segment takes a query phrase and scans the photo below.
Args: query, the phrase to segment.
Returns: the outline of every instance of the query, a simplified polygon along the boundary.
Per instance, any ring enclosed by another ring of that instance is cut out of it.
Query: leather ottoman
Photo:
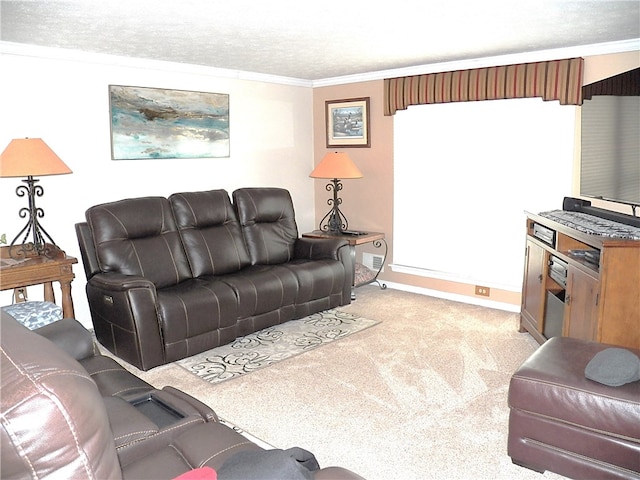
[[[508,446],[508,453],[514,463],[541,472],[548,470],[570,478],[627,479],[640,479],[640,382],[636,381],[617,387],[611,387],[585,378],[585,367],[597,353],[613,346],[564,337],[554,337],[541,346],[512,376],[508,395],[510,411]],[[639,356],[640,351],[628,349]]]

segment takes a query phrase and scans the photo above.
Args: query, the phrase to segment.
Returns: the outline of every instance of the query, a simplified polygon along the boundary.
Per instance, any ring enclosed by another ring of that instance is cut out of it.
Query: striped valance
[[[385,116],[393,115],[397,110],[405,109],[411,105],[501,99],[540,97],[544,100],[558,100],[563,105],[582,105],[583,58],[569,59],[464,70],[385,79],[384,84]]]

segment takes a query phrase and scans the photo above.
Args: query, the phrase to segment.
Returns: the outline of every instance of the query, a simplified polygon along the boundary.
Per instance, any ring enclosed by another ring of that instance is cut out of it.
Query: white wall
[[[29,52],[4,52],[0,58],[2,74],[0,78],[0,148],[4,149],[12,138],[41,137],[73,171],[71,175],[40,177],[45,194],[36,203],[46,211],[41,223],[60,247],[80,260],[74,224],[84,220],[84,211],[92,205],[124,198],[151,195],[167,196],[175,192],[224,188],[230,193],[236,188],[248,186],[277,186],[289,189],[294,200],[300,232],[311,230],[315,224],[313,182],[308,176],[313,168],[312,143],[312,91],[310,87],[227,78],[215,70],[183,68],[157,62],[142,62],[136,67],[130,61],[114,62],[112,57],[95,56],[78,58],[54,57],[44,58]],[[231,157],[210,159],[114,161],[110,159],[110,134],[108,92],[108,84],[127,85],[225,93],[230,95]],[[26,222],[18,216],[18,210],[26,205],[25,198],[16,197],[15,188],[22,183],[16,178],[0,178],[0,231],[11,241]],[[83,266],[79,263],[74,270],[76,276],[72,288],[76,317],[86,325],[90,325]],[[41,287],[29,287],[29,299],[42,299]],[[0,305],[12,302],[9,292],[0,292]]]

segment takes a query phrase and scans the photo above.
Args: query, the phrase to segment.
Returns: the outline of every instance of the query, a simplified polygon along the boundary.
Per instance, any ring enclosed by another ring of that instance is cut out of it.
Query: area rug
[[[335,309],[330,309],[301,319],[289,321],[236,339],[233,343],[216,348],[176,362],[180,366],[198,377],[211,383],[216,383],[241,376],[345,337],[375,325],[380,322]]]

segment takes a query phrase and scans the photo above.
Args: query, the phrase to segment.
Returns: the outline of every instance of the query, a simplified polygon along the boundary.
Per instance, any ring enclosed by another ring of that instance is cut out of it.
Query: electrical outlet
[[[488,287],[479,286],[475,286],[475,294],[481,296],[490,296],[490,288]]]
[[[28,300],[27,290],[26,287],[19,287],[15,289],[14,290],[14,300],[13,298],[14,303],[18,303],[27,302]]]

